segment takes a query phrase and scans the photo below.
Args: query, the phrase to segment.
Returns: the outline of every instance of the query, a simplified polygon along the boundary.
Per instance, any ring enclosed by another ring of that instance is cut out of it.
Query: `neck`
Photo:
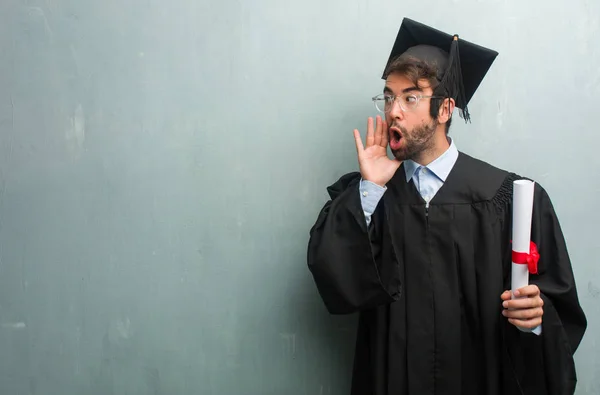
[[[414,161],[423,166],[426,166],[441,156],[450,146],[449,140],[447,137],[444,129],[438,129],[431,139],[429,146],[421,152],[418,156],[414,158]]]

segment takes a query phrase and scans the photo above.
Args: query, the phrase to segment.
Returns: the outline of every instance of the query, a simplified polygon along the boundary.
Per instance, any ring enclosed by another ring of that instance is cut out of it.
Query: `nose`
[[[401,107],[400,104],[396,98],[392,104],[389,110],[388,114],[391,119],[397,119],[401,120],[404,119],[404,112]]]

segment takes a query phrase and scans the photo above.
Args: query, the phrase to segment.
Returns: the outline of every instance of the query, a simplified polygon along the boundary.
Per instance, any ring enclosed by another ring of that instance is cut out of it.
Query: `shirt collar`
[[[451,138],[448,138],[450,142],[450,147],[440,156],[428,165],[426,167],[444,182],[445,182],[457,159],[459,154],[454,142]],[[404,161],[404,166],[406,181],[409,182],[412,178],[417,170],[423,166],[411,160]]]

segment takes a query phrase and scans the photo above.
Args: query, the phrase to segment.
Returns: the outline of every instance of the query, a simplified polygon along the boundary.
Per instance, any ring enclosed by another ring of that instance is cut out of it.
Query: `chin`
[[[403,161],[411,158],[407,158],[406,152],[403,150],[391,150],[392,153],[395,158],[401,161]]]

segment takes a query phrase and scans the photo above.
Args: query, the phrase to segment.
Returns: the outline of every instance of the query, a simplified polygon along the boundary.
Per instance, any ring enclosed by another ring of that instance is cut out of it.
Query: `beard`
[[[429,124],[424,124],[414,128],[410,132],[405,128],[399,125],[391,125],[401,130],[402,134],[403,145],[400,148],[391,150],[395,158],[401,161],[418,159],[423,153],[433,148],[434,142],[433,138],[438,124],[437,120],[432,120]]]

